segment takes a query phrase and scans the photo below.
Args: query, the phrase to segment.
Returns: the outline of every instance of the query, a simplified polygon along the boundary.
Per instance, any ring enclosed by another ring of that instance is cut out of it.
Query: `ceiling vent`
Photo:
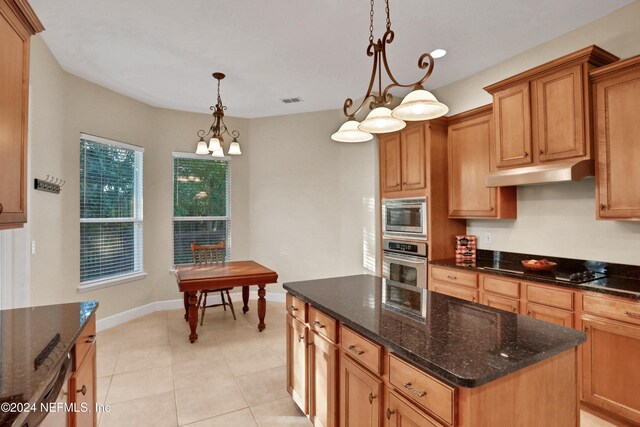
[[[281,99],[282,102],[286,104],[303,102],[301,101],[303,100],[299,97],[292,97],[294,98],[289,98]]]

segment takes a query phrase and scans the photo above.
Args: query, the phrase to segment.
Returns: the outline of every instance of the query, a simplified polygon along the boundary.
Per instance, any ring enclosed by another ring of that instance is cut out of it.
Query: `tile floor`
[[[157,312],[98,333],[97,392],[98,403],[110,404],[110,412],[101,413],[99,427],[162,427],[188,426],[193,427],[231,426],[235,427],[312,426],[306,417],[299,411],[286,392],[285,351],[285,304],[268,302],[267,307],[267,328],[261,334],[257,330],[257,317],[254,301],[250,312],[244,315],[238,310],[236,321],[220,307],[211,309],[206,314],[204,325],[198,328],[199,340],[191,345],[188,340],[188,328],[181,310]],[[582,411],[581,427],[607,427],[612,425]]]

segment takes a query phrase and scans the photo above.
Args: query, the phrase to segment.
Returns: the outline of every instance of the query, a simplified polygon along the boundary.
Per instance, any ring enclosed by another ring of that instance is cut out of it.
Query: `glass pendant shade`
[[[361,131],[375,134],[392,132],[400,130],[404,128],[407,124],[402,120],[391,116],[391,109],[384,107],[377,107],[371,111],[363,122],[357,127]]]
[[[240,146],[238,142],[234,141],[235,142],[231,142],[228,152],[229,155],[238,155],[242,154],[241,151]]]
[[[224,157],[224,153],[222,148],[220,147],[219,147],[213,151],[212,156],[213,157],[220,158]]]
[[[418,121],[434,119],[445,115],[449,110],[445,104],[439,102],[432,93],[423,89],[417,89],[408,94],[403,100],[400,105],[393,110],[392,115],[395,118],[407,121]]]
[[[209,154],[209,151],[207,147],[207,143],[202,139],[201,138],[197,145],[197,148],[195,153],[199,155],[204,155]]]
[[[353,143],[364,142],[373,139],[373,134],[359,130],[358,127],[360,123],[354,120],[349,120],[342,125],[336,133],[332,134],[331,139],[338,142]]]
[[[218,149],[221,149],[221,145],[220,140],[216,137],[212,137],[209,142],[208,150],[212,152],[214,152]]]

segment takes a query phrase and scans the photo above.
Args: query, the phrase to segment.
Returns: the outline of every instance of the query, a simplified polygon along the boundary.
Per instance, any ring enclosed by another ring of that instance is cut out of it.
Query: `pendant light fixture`
[[[350,97],[346,99],[343,108],[347,120],[331,138],[336,141],[343,142],[361,142],[373,139],[372,134],[379,134],[397,131],[407,126],[405,121],[415,121],[428,120],[443,116],[448,112],[448,107],[442,103],[438,102],[434,95],[424,89],[423,84],[430,76],[433,71],[434,63],[434,57],[442,57],[447,52],[442,49],[437,49],[432,52],[421,55],[418,61],[418,67],[422,70],[426,70],[424,76],[415,83],[402,84],[393,76],[388,63],[385,46],[393,42],[395,35],[391,27],[389,0],[385,0],[386,30],[382,38],[374,42],[374,0],[370,0],[370,28],[369,44],[366,51],[368,56],[373,58],[373,66],[367,91],[360,105],[352,112],[353,101]],[[393,111],[386,107],[394,100],[390,90],[396,87],[411,88],[413,89]],[[362,123],[356,121],[355,116],[367,103],[371,111]],[[382,83],[382,69],[391,82],[383,90]],[[377,92],[372,92],[378,77]]]
[[[225,78],[224,73],[216,72],[211,75],[217,80],[217,104],[209,108],[213,111],[213,116],[214,120],[208,131],[200,130],[197,133],[199,140],[195,153],[201,155],[207,155],[211,152],[213,157],[221,158],[225,156],[224,151],[224,140],[223,135],[231,136],[232,140],[228,150],[228,155],[241,155],[240,145],[237,140],[241,134],[236,130],[229,131],[224,122],[224,111],[228,108],[221,102],[220,91],[220,81]],[[206,139],[209,138],[208,145]]]

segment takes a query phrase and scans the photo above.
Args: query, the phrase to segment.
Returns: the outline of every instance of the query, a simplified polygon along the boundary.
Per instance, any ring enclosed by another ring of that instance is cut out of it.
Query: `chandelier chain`
[[[389,30],[391,29],[390,11],[389,4],[389,0],[385,0],[385,4],[386,4],[385,8],[386,16],[386,29]]]
[[[369,39],[370,43],[373,43],[374,39],[374,34],[373,36],[374,30],[374,0],[371,0],[370,3],[371,7],[370,12],[370,25],[369,30],[370,28],[370,34]]]

